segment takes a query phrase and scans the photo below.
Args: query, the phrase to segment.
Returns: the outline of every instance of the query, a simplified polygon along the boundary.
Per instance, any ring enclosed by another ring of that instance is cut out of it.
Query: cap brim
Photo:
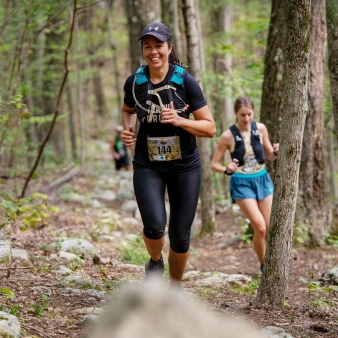
[[[152,36],[156,37],[158,39],[163,42],[168,40],[167,37],[166,37],[163,35],[159,34],[155,32],[150,32],[148,33],[147,31],[147,33],[141,36],[138,40],[139,41],[143,39],[144,37],[149,35]]]

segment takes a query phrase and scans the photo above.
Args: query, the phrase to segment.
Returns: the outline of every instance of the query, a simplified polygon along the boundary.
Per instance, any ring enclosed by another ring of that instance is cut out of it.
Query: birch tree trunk
[[[287,33],[284,75],[283,103],[282,110],[283,115],[279,156],[280,164],[278,172],[275,177],[276,189],[273,201],[270,228],[268,235],[267,248],[264,264],[264,269],[255,304],[259,305],[267,303],[271,306],[282,307],[289,274],[289,266],[292,243],[293,225],[296,205],[299,169],[301,157],[302,143],[307,107],[307,84],[309,61],[310,27],[311,0],[287,0],[287,18],[286,25]]]
[[[326,21],[325,18],[325,0],[312,0],[311,9],[310,59],[308,87],[308,96],[309,108],[305,124],[302,156],[299,179],[299,191],[297,200],[296,219],[296,223],[301,224],[308,223],[309,245],[313,247],[324,245],[325,236],[325,232],[331,226],[332,218],[332,209],[330,199],[330,187],[328,183],[327,168],[327,155],[324,122],[323,102],[324,96],[324,72],[325,50]]]
[[[326,9],[327,27],[328,49],[328,60],[330,76],[331,88],[331,92],[333,104],[333,113],[334,117],[337,140],[338,140],[338,0],[326,0]]]
[[[282,100],[283,88],[285,48],[286,26],[286,0],[272,0],[272,5],[270,23],[265,59],[264,79],[263,84],[260,120],[266,125],[272,143],[279,142],[282,119],[281,108],[282,110]],[[276,166],[276,162],[266,161],[266,167],[273,180],[274,178]]]
[[[202,228],[200,234],[201,238],[208,233],[212,233],[216,229],[215,216],[215,210],[212,195],[211,180],[209,147],[207,138],[197,138],[197,142],[201,160],[202,177],[201,194],[201,202]],[[201,59],[199,41],[201,38],[198,33],[198,27],[194,0],[182,0],[183,10],[183,14],[185,23],[187,39],[189,72],[191,73],[202,88],[203,88],[201,74]]]

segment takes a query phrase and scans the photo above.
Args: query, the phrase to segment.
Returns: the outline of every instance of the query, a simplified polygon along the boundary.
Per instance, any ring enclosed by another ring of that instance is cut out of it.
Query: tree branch
[[[43,151],[52,133],[57,118],[59,114],[60,105],[63,92],[68,76],[69,71],[68,66],[68,58],[73,39],[73,35],[74,31],[76,14],[78,10],[77,7],[77,0],[73,0],[73,12],[72,16],[70,32],[69,41],[67,46],[64,52],[64,67],[65,71],[63,79],[61,83],[57,98],[56,108],[54,112],[54,116],[49,130],[44,140],[41,145],[35,162],[26,180],[23,188],[21,194],[21,198],[25,196],[25,194],[28,184],[34,173],[38,165],[43,153]]]

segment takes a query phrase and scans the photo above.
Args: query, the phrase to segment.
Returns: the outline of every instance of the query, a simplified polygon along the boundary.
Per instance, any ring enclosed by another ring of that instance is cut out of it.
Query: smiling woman
[[[170,203],[169,238],[170,243],[169,258],[169,270],[171,281],[177,283],[181,281],[189,255],[191,226],[195,216],[199,195],[201,176],[200,160],[196,144],[196,136],[205,137],[213,137],[215,133],[215,124],[202,92],[197,82],[181,65],[171,41],[171,36],[168,27],[162,23],[153,23],[146,26],[140,38],[144,58],[147,64],[126,80],[124,87],[125,96],[122,111],[122,121],[124,129],[122,139],[127,146],[131,146],[136,142],[135,153],[133,161],[135,194],[144,225],[143,236],[150,258],[145,267],[146,276],[153,272],[162,275],[164,270],[162,251],[165,240],[165,228],[167,220],[164,197],[167,189]],[[136,117],[140,124],[137,136],[134,130]],[[195,119],[189,118],[191,113]]]

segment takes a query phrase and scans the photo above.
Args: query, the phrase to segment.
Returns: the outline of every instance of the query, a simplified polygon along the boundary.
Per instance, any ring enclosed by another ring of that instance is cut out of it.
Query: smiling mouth
[[[157,61],[161,59],[158,57],[154,58],[149,58],[153,61]]]

